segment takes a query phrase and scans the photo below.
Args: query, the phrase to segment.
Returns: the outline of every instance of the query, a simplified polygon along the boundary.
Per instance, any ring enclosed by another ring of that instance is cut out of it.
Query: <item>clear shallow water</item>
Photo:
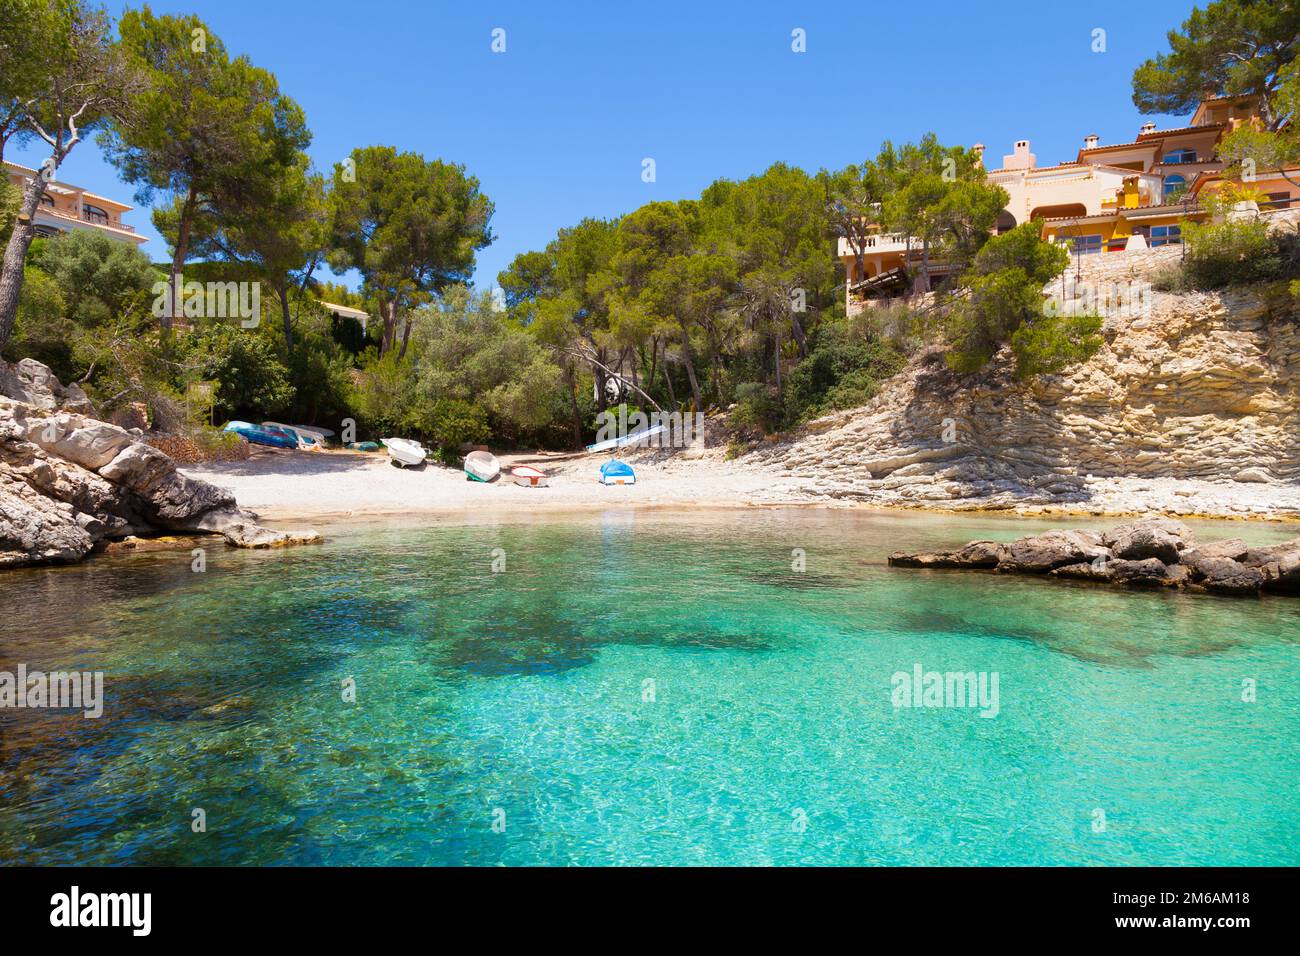
[[[897,570],[883,564],[889,550],[1016,537],[1052,522],[794,510],[687,515],[618,512],[512,523],[333,526],[325,546],[261,553],[209,548],[207,572],[191,573],[188,551],[106,558],[82,566],[7,573],[0,666],[106,670],[106,715],[97,721],[64,712],[0,711],[0,859],[7,863],[262,864],[1300,864],[1300,602],[1117,591],[983,574]],[[894,709],[890,676],[920,663],[927,670],[998,671],[1000,714],[991,720],[970,709]],[[1280,540],[1296,529],[1215,524],[1198,527],[1204,536]],[[1257,702],[1240,701],[1243,678],[1258,681]],[[206,811],[207,833],[191,832],[192,808]],[[356,704],[342,701],[343,679],[356,680]],[[806,571],[791,571],[793,548],[805,549]],[[506,572],[491,573],[495,548],[505,550]]]

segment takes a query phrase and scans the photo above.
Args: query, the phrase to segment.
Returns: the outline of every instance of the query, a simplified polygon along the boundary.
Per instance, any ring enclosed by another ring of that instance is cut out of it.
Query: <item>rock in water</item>
[[[889,564],[906,567],[933,568],[985,568],[990,569],[996,567],[1005,555],[1005,545],[990,541],[975,541],[956,551],[908,554],[904,552],[896,552],[890,555],[888,560]]]
[[[1257,593],[1265,582],[1264,575],[1259,569],[1245,566],[1229,557],[1219,557],[1199,552],[1191,552],[1183,556],[1184,565],[1190,571],[1192,582],[1208,590],[1223,593],[1238,594]]]
[[[1150,518],[1119,526],[1103,534],[1102,542],[1118,558],[1138,561],[1153,557],[1165,563],[1176,563],[1180,552],[1196,545],[1192,531],[1179,521],[1163,518]]]
[[[1019,573],[1046,573],[1060,567],[1110,557],[1110,553],[1103,547],[1100,536],[1092,532],[1080,531],[1053,531],[1018,539],[1006,546],[1006,558],[997,565],[999,571]]]
[[[1093,581],[1135,587],[1166,587],[1238,595],[1257,594],[1262,590],[1300,594],[1300,538],[1265,548],[1250,549],[1238,538],[1199,546],[1190,530],[1180,522],[1159,518],[1130,522],[1099,535],[1092,532],[1056,530],[1019,539],[1008,544],[977,540],[956,551],[930,552],[894,552],[887,561],[894,567],[945,569],[993,568],[1004,573],[1041,574],[1057,579]]]
[[[1115,559],[1104,563],[1112,581],[1133,585],[1158,586],[1170,580],[1166,564],[1157,558],[1152,557],[1135,560]]]

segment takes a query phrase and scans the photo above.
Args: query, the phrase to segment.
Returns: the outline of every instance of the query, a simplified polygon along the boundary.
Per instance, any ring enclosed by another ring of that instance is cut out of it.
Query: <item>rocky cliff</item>
[[[79,388],[62,386],[43,364],[25,359],[10,367],[0,362],[0,568],[38,563],[77,561],[109,540],[160,531],[181,531],[220,534],[230,543],[242,547],[268,547],[321,540],[315,532],[278,532],[258,526],[253,515],[240,509],[231,495],[212,485],[179,474],[170,458],[140,439],[140,435],[89,417],[91,405]]]
[[[746,462],[779,470],[795,486],[822,496],[882,504],[954,509],[997,508],[1115,513],[1154,511],[1183,515],[1300,517],[1300,325],[1290,310],[1273,308],[1257,291],[1183,294],[1153,293],[1143,284],[1180,252],[1175,248],[1082,257],[1080,285],[1074,284],[1075,263],[1054,295],[1067,304],[1086,296],[1131,301],[1112,307],[1103,327],[1105,345],[1094,357],[1062,374],[1015,382],[1006,351],[978,375],[952,374],[936,349],[916,356],[905,371],[889,381],[869,407],[821,418],[792,440],[760,448],[746,457]]]

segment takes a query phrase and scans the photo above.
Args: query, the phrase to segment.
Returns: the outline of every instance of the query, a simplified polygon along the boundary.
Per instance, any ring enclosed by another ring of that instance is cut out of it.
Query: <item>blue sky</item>
[[[314,135],[311,156],[324,169],[358,146],[383,144],[465,164],[496,204],[493,245],[480,253],[475,283],[487,287],[518,252],[544,247],[557,229],[587,216],[613,217],[653,200],[694,197],[716,177],[744,178],[779,160],[806,168],[839,167],[874,155],[882,139],[907,142],[933,129],[944,143],[985,143],[993,166],[1016,138],[1028,137],[1041,165],[1073,158],[1085,134],[1096,132],[1104,143],[1133,140],[1143,120],[1131,103],[1131,72],[1144,58],[1167,48],[1165,33],[1185,20],[1192,2],[1094,0],[1086,5],[1013,2],[804,5],[792,2],[458,3],[337,0],[161,0],[155,12],[198,13],[230,49],[277,73],[282,89],[302,104]],[[131,194],[91,141],[76,148],[59,178],[128,202]],[[144,248],[157,261],[167,252],[140,208],[127,219],[151,240]],[[32,147],[10,149],[9,158],[33,166],[43,155]],[[648,156],[656,161],[657,182],[642,182],[641,163]],[[806,53],[791,52],[791,30],[806,30]],[[492,30],[505,29],[506,53],[491,52]],[[1093,30],[1105,29],[1106,52],[1093,53]],[[114,14],[129,5],[109,2]]]

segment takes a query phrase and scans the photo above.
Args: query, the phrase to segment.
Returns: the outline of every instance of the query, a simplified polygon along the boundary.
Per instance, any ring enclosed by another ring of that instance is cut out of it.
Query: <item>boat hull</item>
[[[483,483],[494,481],[500,474],[501,470],[500,462],[488,452],[476,451],[467,455],[464,464],[464,469],[467,479]]]
[[[666,431],[666,426],[661,424],[621,437],[612,439],[586,446],[586,452],[593,453],[614,449],[619,449],[634,445],[648,438],[661,434]]]
[[[303,450],[320,450],[323,446],[323,436],[313,431],[296,426],[286,425],[281,423],[265,421],[261,423],[261,428],[290,436],[295,440],[297,447]]]
[[[634,470],[624,462],[617,460],[612,460],[601,465],[597,479],[604,485],[634,485],[636,481]]]
[[[549,476],[537,469],[526,466],[512,468],[511,477],[515,484],[525,487],[547,487]]]
[[[223,430],[236,433],[252,443],[281,448],[296,449],[298,444],[297,439],[284,433],[270,430],[250,423],[238,421],[232,421],[227,423]]]
[[[400,467],[414,467],[423,463],[427,455],[426,450],[416,442],[397,438],[385,439],[385,446],[393,463]]]

